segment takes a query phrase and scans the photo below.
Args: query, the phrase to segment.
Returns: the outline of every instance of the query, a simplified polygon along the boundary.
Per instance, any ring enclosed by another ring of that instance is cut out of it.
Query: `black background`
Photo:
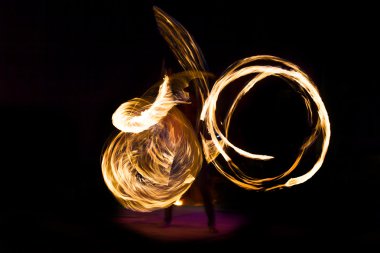
[[[140,246],[147,240],[117,227],[109,221],[119,206],[105,186],[101,175],[100,156],[105,141],[115,130],[111,123],[111,115],[118,105],[131,98],[139,96],[161,77],[163,60],[170,54],[156,27],[152,6],[157,5],[181,22],[195,38],[202,49],[211,72],[219,75],[236,60],[257,54],[270,54],[284,58],[300,66],[316,83],[330,115],[332,130],[331,142],[325,163],[313,178],[302,185],[274,193],[258,193],[243,190],[226,181],[221,187],[224,202],[245,213],[255,212],[262,222],[247,228],[234,238],[224,244],[246,245],[247,241],[258,237],[263,229],[278,222],[287,224],[292,221],[312,231],[302,237],[287,238],[288,246],[306,239],[311,243],[319,245],[323,242],[378,244],[380,217],[378,181],[380,175],[379,94],[377,72],[379,55],[377,34],[379,21],[374,6],[348,4],[334,6],[320,2],[299,4],[287,2],[267,4],[236,0],[232,1],[99,1],[2,1],[0,7],[0,100],[1,128],[0,221],[1,227],[0,252],[124,252],[127,244]],[[270,132],[285,128],[285,122],[267,119]],[[264,239],[277,241],[268,234]]]

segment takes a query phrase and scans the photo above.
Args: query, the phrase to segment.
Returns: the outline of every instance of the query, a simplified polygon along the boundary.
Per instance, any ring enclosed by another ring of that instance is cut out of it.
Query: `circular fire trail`
[[[165,77],[164,81],[160,86],[157,98],[151,103],[149,97],[132,99],[118,108],[113,115],[113,122],[116,127],[122,130],[108,144],[103,154],[102,165],[102,173],[107,186],[123,206],[132,210],[144,212],[166,207],[177,201],[189,188],[200,170],[203,159],[201,147],[193,128],[181,111],[172,106],[176,103],[168,86],[169,78]]]
[[[323,102],[315,86],[308,76],[293,64],[277,57],[266,55],[260,55],[247,58],[237,62],[228,69],[223,76],[216,81],[202,110],[201,119],[206,125],[211,140],[202,139],[205,156],[208,162],[213,162],[218,171],[236,184],[244,188],[254,190],[269,190],[282,187],[288,187],[305,182],[313,176],[321,166],[327,153],[331,133],[328,114]],[[269,76],[275,76],[289,80],[289,85],[302,96],[304,102],[309,114],[309,120],[313,114],[311,104],[314,103],[317,109],[318,119],[312,132],[301,147],[297,157],[292,165],[289,169],[277,176],[263,179],[250,177],[243,173],[230,157],[227,150],[233,150],[240,155],[250,159],[266,160],[274,158],[272,156],[253,154],[247,151],[241,149],[229,141],[227,137],[231,118],[232,115],[242,97],[260,81]],[[220,129],[215,115],[218,98],[223,89],[234,81],[240,78],[252,74],[256,75],[247,83],[234,100],[224,120],[224,132]],[[298,165],[304,153],[314,142],[320,134],[323,136],[322,151],[313,167],[304,175],[289,179],[285,184],[279,184],[269,187],[262,186],[265,182],[276,181],[289,175]],[[224,166],[215,159],[220,153],[229,166]],[[253,65],[258,61],[272,62],[276,66],[268,65]]]

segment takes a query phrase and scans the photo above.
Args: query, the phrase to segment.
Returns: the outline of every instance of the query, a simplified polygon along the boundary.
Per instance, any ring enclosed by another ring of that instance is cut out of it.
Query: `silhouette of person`
[[[200,191],[204,205],[204,207],[207,217],[208,222],[207,224],[210,231],[214,233],[218,232],[216,228],[216,224],[215,209],[213,201],[212,191],[211,190],[212,184],[211,182],[212,180],[208,166],[205,161],[194,183],[197,185]],[[172,221],[173,205],[172,205],[164,209],[164,225],[169,226]]]
[[[194,182],[195,185],[197,185],[200,191],[201,195],[208,221],[208,227],[210,231],[214,233],[218,232],[216,228],[216,224],[215,209],[213,201],[212,190],[212,177],[209,166],[205,160],[204,160],[201,168]],[[189,93],[191,100],[191,104],[179,105],[178,107],[185,115],[189,120],[198,134],[199,131],[199,114],[201,106],[199,105],[199,101],[196,100],[197,93],[192,84],[190,86],[186,88]],[[164,209],[164,226],[169,226],[172,221],[173,205],[172,205]]]

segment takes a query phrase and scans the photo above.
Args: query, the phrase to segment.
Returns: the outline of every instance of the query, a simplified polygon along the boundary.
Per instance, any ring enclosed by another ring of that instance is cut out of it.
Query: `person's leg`
[[[217,232],[216,228],[215,219],[215,212],[212,194],[211,190],[212,184],[210,175],[207,169],[210,169],[206,166],[204,167],[203,167],[199,175],[199,181],[200,191],[203,199],[205,211],[208,219],[208,226],[211,232]]]
[[[208,220],[208,224],[209,228],[215,228],[215,212],[211,194],[208,188],[206,187],[202,187],[201,189],[204,205],[205,210]]]
[[[165,207],[164,214],[164,224],[168,226],[169,225],[171,224],[172,219],[173,205],[170,206],[166,208]]]

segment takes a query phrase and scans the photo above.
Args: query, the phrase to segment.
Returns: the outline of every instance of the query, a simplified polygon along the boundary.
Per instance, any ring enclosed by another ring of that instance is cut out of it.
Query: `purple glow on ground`
[[[164,226],[163,220],[164,216],[164,210],[159,210],[148,213],[133,212],[129,210],[121,210],[119,216],[114,220],[119,224],[142,235],[158,240],[170,241],[207,240],[215,240],[224,239],[231,235],[241,227],[245,222],[245,218],[240,214],[224,211],[216,210],[216,227],[218,231],[217,233],[210,232],[207,225],[207,217],[205,212],[203,206],[175,206],[173,209],[173,218],[170,226]]]

